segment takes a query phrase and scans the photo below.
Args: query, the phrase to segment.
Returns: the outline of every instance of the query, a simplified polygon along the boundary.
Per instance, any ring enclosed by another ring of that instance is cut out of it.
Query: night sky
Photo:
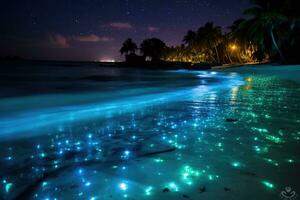
[[[1,26],[0,31],[0,56],[15,55],[30,59],[73,60],[94,60],[113,59],[118,60],[122,59],[119,53],[120,46],[126,38],[130,37],[139,44],[144,38],[153,37],[157,37],[165,41],[167,45],[175,45],[180,44],[184,35],[188,29],[195,29],[202,25],[208,21],[212,21],[225,29],[228,26],[236,19],[240,18],[244,9],[249,6],[248,0],[131,0],[1,0],[0,17]]]

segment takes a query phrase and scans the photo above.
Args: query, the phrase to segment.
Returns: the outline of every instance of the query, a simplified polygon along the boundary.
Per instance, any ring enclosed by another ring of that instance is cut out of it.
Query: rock
[[[189,198],[189,196],[184,194],[181,196],[184,198]]]
[[[247,171],[240,171],[240,174],[245,175],[252,176],[256,176],[256,173]]]
[[[206,188],[207,187],[203,186],[199,188],[200,193],[206,192]]]
[[[227,122],[237,122],[239,120],[231,118],[227,118],[226,121]]]
[[[70,187],[70,189],[74,189],[79,187],[79,185],[75,184],[71,184]]]
[[[224,191],[227,191],[225,192],[230,191],[231,191],[231,189],[226,187],[224,187]]]
[[[165,188],[161,191],[164,192],[170,192],[169,188]]]

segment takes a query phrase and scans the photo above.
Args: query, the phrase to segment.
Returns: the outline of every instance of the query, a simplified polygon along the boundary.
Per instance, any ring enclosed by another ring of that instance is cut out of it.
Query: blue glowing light
[[[128,189],[128,185],[125,183],[123,182],[119,184],[119,188],[123,191],[126,191]]]
[[[91,184],[91,182],[86,182],[85,185],[87,187],[89,187]]]

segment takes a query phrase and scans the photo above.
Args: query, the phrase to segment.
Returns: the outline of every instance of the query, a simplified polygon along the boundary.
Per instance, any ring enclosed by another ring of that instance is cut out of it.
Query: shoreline
[[[186,70],[195,71],[218,70],[224,70],[248,66],[267,65],[265,64],[282,66],[289,65],[300,65],[295,63],[287,64],[275,63],[268,61],[263,62],[247,63],[242,63],[224,64],[220,65],[208,63],[202,63],[180,62],[165,61],[155,62],[142,62],[138,63],[118,62],[110,62],[88,61],[66,61],[44,60],[0,60],[0,69],[2,68],[5,73],[6,69],[4,68],[9,68],[9,65],[18,66],[25,69],[30,66],[39,67],[47,66],[48,67],[61,67],[78,69],[82,68],[91,67],[123,69],[146,70],[156,70],[160,71],[171,70]]]

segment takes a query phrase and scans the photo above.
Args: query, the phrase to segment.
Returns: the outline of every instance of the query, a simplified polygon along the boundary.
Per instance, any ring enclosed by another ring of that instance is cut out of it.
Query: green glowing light
[[[203,173],[199,171],[194,169],[191,166],[185,165],[181,173],[182,178],[184,183],[188,185],[192,185],[193,183],[193,178],[197,178],[198,177]]]
[[[281,138],[271,135],[266,135],[265,139],[266,137],[266,139],[275,143],[283,143],[284,142]]]
[[[295,140],[300,140],[300,137],[294,137]]]
[[[184,180],[185,179],[189,176],[189,173],[184,173],[183,176]]]
[[[48,182],[43,182],[42,185],[44,187],[48,185]]]
[[[268,130],[264,128],[259,128],[253,127],[251,128],[253,131],[257,131],[261,133],[269,133],[269,131]]]
[[[254,147],[256,152],[260,152],[261,151],[260,147],[256,146]]]
[[[13,185],[12,183],[7,183],[5,186],[5,190],[8,194],[9,193]]]
[[[210,181],[212,181],[220,177],[217,175],[209,175],[207,176]]]
[[[272,117],[270,115],[266,114],[265,117],[266,119],[270,119]]]
[[[170,182],[168,185],[168,187],[172,190],[176,192],[180,191],[179,190],[178,186],[173,182]]]
[[[40,155],[42,158],[46,157],[46,154],[45,153],[41,153]]]
[[[164,160],[160,158],[157,158],[153,160],[157,163],[161,163],[165,161]]]
[[[279,163],[269,158],[264,158],[264,160],[271,164],[275,166],[279,166]]]
[[[182,174],[183,178],[187,178],[189,176],[200,176],[201,174],[198,170],[194,170],[193,168],[189,166],[185,166]]]
[[[232,166],[237,168],[241,166],[241,163],[236,161],[230,164],[232,165]]]
[[[255,151],[258,153],[267,153],[268,151],[268,147],[264,147],[254,146]]]
[[[258,115],[252,112],[251,112],[249,113],[248,113],[251,117],[256,118],[258,117]]]
[[[279,135],[283,136],[284,135],[283,130],[280,129],[278,132]]]
[[[266,181],[262,181],[262,184],[268,188],[273,189],[275,187],[273,183]]]
[[[287,162],[290,163],[294,163],[294,160],[292,159],[287,159]]]
[[[150,186],[145,189],[145,194],[148,196],[152,194],[153,187]]]

